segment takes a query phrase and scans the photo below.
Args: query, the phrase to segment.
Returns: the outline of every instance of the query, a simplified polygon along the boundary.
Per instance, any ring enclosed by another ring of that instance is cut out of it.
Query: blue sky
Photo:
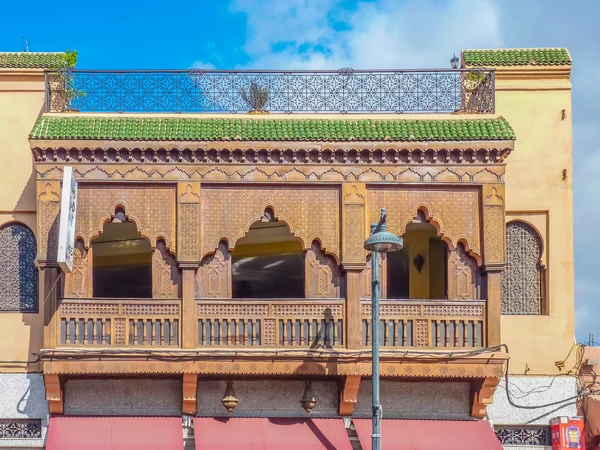
[[[600,339],[600,264],[596,255],[600,255],[600,241],[596,229],[600,223],[600,60],[600,36],[597,19],[600,15],[600,3],[596,0],[474,0],[266,0],[126,1],[83,2],[65,1],[54,3],[31,0],[25,3],[14,0],[5,0],[1,6],[4,19],[0,34],[0,51],[19,51],[23,49],[22,35],[28,38],[30,51],[59,51],[69,48],[80,52],[78,68],[86,69],[185,69],[193,67],[212,68],[409,68],[448,67],[449,58],[464,48],[529,47],[568,47],[574,59],[573,84],[575,224],[576,281],[576,318],[578,339],[587,341],[588,332]]]

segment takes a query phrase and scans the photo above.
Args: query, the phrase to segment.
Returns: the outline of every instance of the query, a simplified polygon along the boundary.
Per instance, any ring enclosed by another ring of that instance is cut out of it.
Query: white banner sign
[[[57,261],[64,272],[71,272],[73,264],[75,229],[76,210],[77,204],[77,182],[73,174],[72,167],[64,167],[62,190],[61,195],[61,204],[59,230],[58,247]]]

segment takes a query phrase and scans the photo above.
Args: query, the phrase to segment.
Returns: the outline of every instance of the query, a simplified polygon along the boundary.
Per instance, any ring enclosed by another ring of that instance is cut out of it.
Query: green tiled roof
[[[542,66],[565,65],[571,65],[572,61],[567,50],[563,48],[555,48],[553,49],[518,49],[496,50],[464,50],[462,54],[465,65],[471,67],[517,66],[531,65]]]
[[[509,123],[502,117],[490,119],[469,119],[385,120],[369,119],[363,120],[339,119],[270,119],[188,118],[84,117],[42,116],[35,125],[30,135],[32,139],[83,139],[106,140],[159,141],[165,140],[178,141],[456,141],[479,140],[511,140],[516,137]]]
[[[27,52],[0,52],[0,68],[31,68],[54,69],[65,67],[65,62],[63,58],[64,53],[58,52],[49,53]]]

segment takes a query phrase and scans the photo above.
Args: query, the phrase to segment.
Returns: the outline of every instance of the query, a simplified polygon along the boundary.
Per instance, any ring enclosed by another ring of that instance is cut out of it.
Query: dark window
[[[263,221],[253,224],[247,234],[237,242],[232,254],[232,294],[234,298],[305,298],[305,255],[299,240],[292,235],[286,225],[275,220],[271,214],[266,213]]]
[[[93,296],[109,298],[152,298],[152,252],[150,242],[139,235],[136,225],[132,222],[124,221],[124,217],[117,213],[116,218],[113,222],[105,224],[101,236],[92,242],[93,268]]]
[[[25,225],[18,223],[10,223],[0,227],[0,255],[2,255],[2,262],[0,268],[0,311],[38,312],[38,271],[34,264],[36,253],[36,240],[32,231]]]
[[[403,248],[402,250],[394,252],[387,253],[386,257],[387,261],[387,298],[394,299],[405,299],[409,298],[409,252],[407,248]]]

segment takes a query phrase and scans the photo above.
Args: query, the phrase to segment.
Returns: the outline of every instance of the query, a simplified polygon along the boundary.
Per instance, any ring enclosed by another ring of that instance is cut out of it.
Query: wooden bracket
[[[500,378],[494,377],[488,377],[481,380],[475,381],[471,384],[472,407],[471,416],[473,417],[482,419],[486,417],[486,411],[487,405],[491,404],[493,399],[493,395],[499,383]]]
[[[44,379],[46,395],[46,399],[48,403],[49,412],[52,414],[64,414],[64,401],[62,385],[60,377],[58,374],[44,374]]]
[[[183,373],[183,405],[182,409],[184,414],[191,415],[195,415],[197,411],[197,387],[198,375],[191,373]]]
[[[342,416],[351,416],[353,413],[355,405],[357,401],[359,388],[361,379],[361,376],[355,375],[349,375],[345,377],[344,384],[341,390],[340,396],[339,413]]]

